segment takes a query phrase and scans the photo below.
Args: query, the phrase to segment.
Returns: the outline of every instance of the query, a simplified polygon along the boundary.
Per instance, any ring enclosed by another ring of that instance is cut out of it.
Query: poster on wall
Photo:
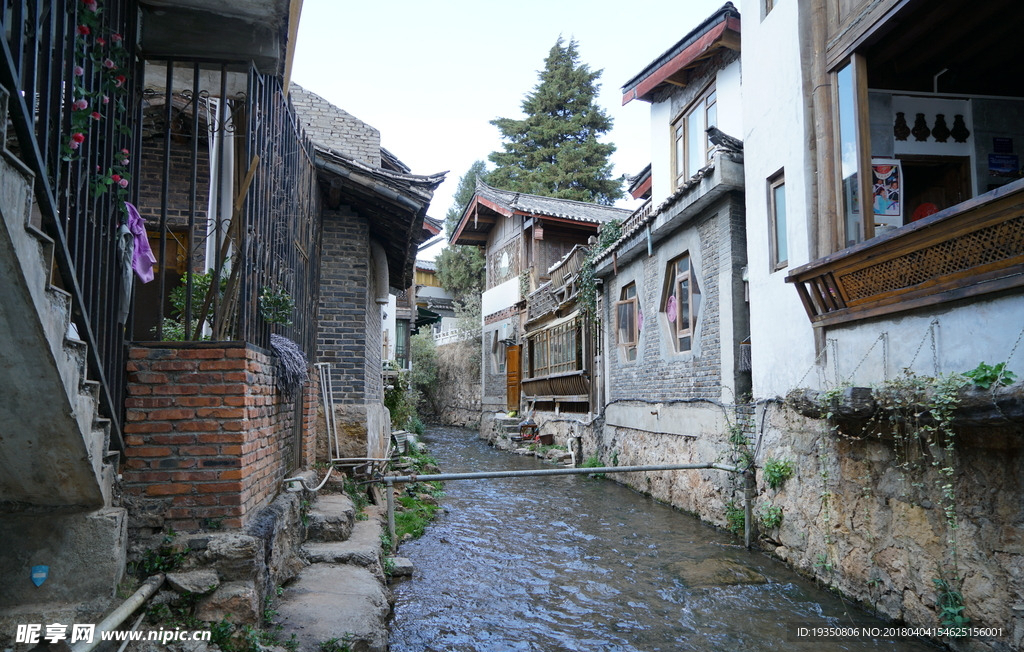
[[[881,227],[900,227],[903,223],[904,204],[902,194],[902,171],[900,161],[895,159],[872,158],[872,187],[873,211],[876,230]]]

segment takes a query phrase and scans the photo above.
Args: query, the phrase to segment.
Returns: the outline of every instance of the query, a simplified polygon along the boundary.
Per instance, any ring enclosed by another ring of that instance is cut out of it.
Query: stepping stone
[[[345,494],[321,495],[306,515],[307,527],[307,540],[324,541],[344,541],[351,535],[355,521],[355,510],[352,500]]]
[[[350,649],[362,652],[386,652],[388,645],[387,617],[390,611],[389,595],[376,576],[365,568],[347,565],[315,564],[304,569],[295,581],[287,586],[276,608],[282,629],[278,634],[279,640],[288,641],[294,634],[299,643],[299,650],[305,652],[317,652],[321,643],[336,639],[340,647],[347,644]]]

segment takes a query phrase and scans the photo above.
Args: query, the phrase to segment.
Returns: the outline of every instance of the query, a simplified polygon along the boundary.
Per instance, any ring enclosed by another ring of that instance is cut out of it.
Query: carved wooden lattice
[[[488,268],[487,272],[488,288],[494,287],[519,275],[521,268],[519,249],[520,243],[519,239],[515,239],[505,245],[497,249],[489,256],[487,264]]]
[[[978,267],[1004,261],[1024,255],[1024,215],[1013,219],[953,238],[841,276],[839,280],[849,303],[885,293],[911,287],[938,278],[965,272]]]

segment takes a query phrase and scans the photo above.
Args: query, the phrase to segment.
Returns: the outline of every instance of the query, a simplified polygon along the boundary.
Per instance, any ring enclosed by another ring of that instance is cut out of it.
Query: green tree
[[[613,178],[609,157],[616,150],[613,144],[599,142],[599,138],[612,128],[612,120],[595,102],[600,86],[597,82],[603,71],[592,72],[587,65],[580,63],[575,39],[566,44],[560,36],[548,55],[538,84],[522,103],[525,119],[500,118],[490,121],[502,132],[504,152],[492,152],[488,159],[498,167],[488,175],[488,183],[501,189],[609,205],[622,196],[623,177]]]
[[[467,297],[479,294],[483,291],[485,262],[480,248],[474,245],[450,245],[439,254],[436,260],[438,279],[442,285],[460,304],[464,304]],[[486,162],[478,160],[472,164],[468,171],[460,179],[459,184],[453,198],[453,203],[445,216],[446,234],[451,237],[458,225],[463,213],[474,195],[477,179],[485,179],[487,175]]]

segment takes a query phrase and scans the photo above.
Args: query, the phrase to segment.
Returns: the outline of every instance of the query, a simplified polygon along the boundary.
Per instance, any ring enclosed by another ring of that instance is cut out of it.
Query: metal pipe
[[[71,652],[89,652],[95,648],[104,641],[103,633],[112,631],[122,624],[130,615],[156,593],[165,580],[165,576],[162,572],[148,578],[138,590],[116,609],[97,625],[91,642],[82,641],[71,646]]]
[[[389,533],[392,544],[392,553],[397,552],[398,541],[397,541],[395,521],[394,498],[393,496],[394,484],[393,480],[390,476],[387,480],[386,489],[387,513]]]
[[[676,464],[672,465],[648,465],[609,467],[577,468],[537,469],[527,470],[461,473],[399,476],[386,476],[384,479],[390,487],[393,483],[405,483],[514,477],[571,475],[655,471],[676,470],[713,469],[736,473],[743,473],[744,469],[718,464]]]

